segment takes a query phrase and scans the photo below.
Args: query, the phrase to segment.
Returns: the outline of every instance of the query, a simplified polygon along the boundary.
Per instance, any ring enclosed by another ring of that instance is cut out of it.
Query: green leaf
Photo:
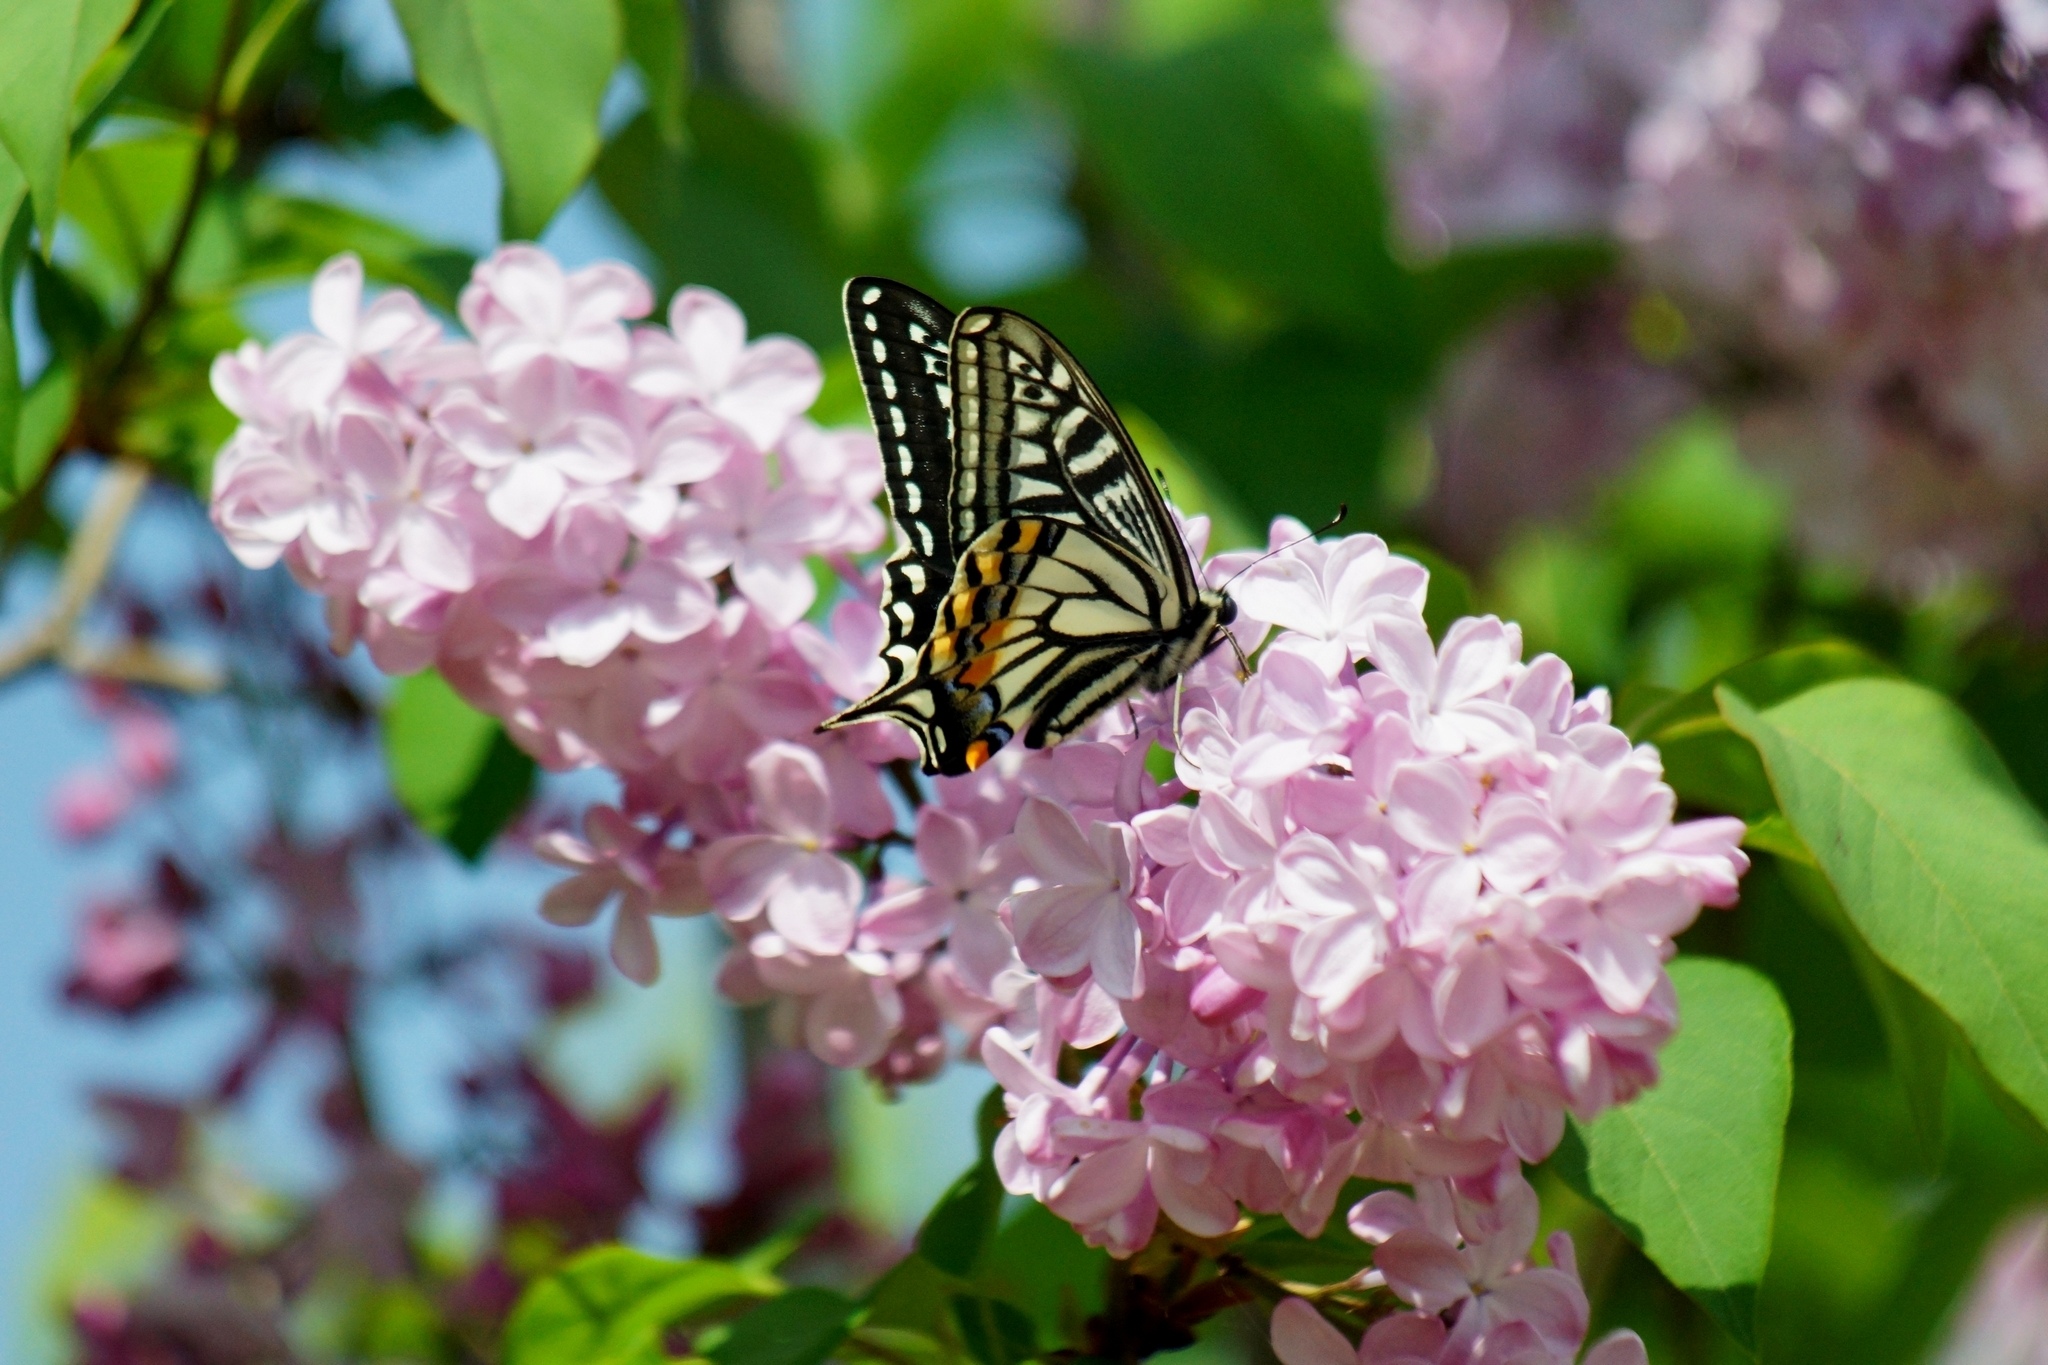
[[[194,130],[175,126],[143,135],[99,143],[74,157],[64,173],[62,194],[65,217],[79,229],[88,248],[76,263],[76,272],[103,306],[125,305],[169,249],[201,148]]]
[[[18,476],[18,429],[22,420],[23,400],[18,339],[15,316],[16,282],[27,248],[31,211],[18,170],[4,156],[0,156],[0,253],[0,495],[11,495],[24,487]]]
[[[1784,490],[1760,476],[1741,456],[1730,424],[1716,414],[1699,413],[1679,421],[1656,438],[1633,468],[1606,493],[1605,522],[1639,580],[1694,587],[1704,580],[1758,574],[1782,543],[1788,511]]]
[[[0,142],[26,179],[36,221],[47,250],[56,219],[59,188],[71,135],[74,90],[103,51],[119,36],[135,8],[136,0],[0,0],[0,124]]]
[[[1457,343],[1504,308],[1535,295],[1583,289],[1613,269],[1617,253],[1611,244],[1597,240],[1541,239],[1464,247],[1415,275],[1415,316],[1427,333],[1429,346],[1439,350]]]
[[[642,76],[650,119],[665,144],[680,151],[686,140],[685,115],[689,78],[687,34],[684,25],[684,5],[677,0],[621,0],[625,54]]]
[[[664,1329],[714,1305],[734,1299],[778,1294],[783,1286],[773,1276],[712,1260],[678,1261],[652,1256],[619,1245],[588,1250],[527,1288],[507,1322],[504,1335],[504,1365],[639,1365],[668,1359],[661,1346]]]
[[[956,1295],[949,1300],[949,1307],[962,1342],[971,1357],[982,1365],[1019,1365],[1038,1356],[1040,1351],[1034,1324],[1021,1310],[1004,1301],[980,1296]]]
[[[1714,689],[1725,684],[1768,705],[1841,678],[1881,675],[1889,671],[1884,664],[1853,645],[1837,641],[1821,641],[1776,651],[1731,668],[1701,686],[1651,705],[1632,716],[1625,727],[1632,738],[1658,746],[1668,782],[1687,806],[1731,813],[1756,822],[1776,811],[1776,800],[1755,748],[1732,730],[1716,708]]]
[[[1268,1214],[1257,1216],[1232,1247],[1232,1252],[1246,1263],[1274,1278],[1316,1285],[1336,1284],[1357,1275],[1370,1259],[1369,1248],[1354,1235],[1342,1218],[1332,1218],[1318,1236],[1309,1239],[1293,1228],[1282,1216]],[[1383,1186],[1355,1178],[1348,1181],[1336,1197],[1334,1207],[1341,1210],[1349,1208]]]
[[[847,343],[836,302],[844,274],[832,262],[824,214],[806,152],[795,134],[760,110],[728,93],[699,89],[689,102],[689,148],[681,154],[663,142],[650,113],[641,114],[608,144],[597,168],[597,182],[611,205],[655,255],[664,292],[691,283],[708,285],[728,294],[746,313],[751,333],[779,331],[795,334],[826,354],[839,353]]]
[[[27,489],[40,478],[59,447],[75,415],[79,393],[78,373],[68,362],[53,359],[22,398],[19,409],[18,435],[14,455],[12,488]]]
[[[126,32],[100,56],[80,78],[68,150],[74,156],[83,151],[149,56],[170,12],[179,4],[179,0],[148,0]]]
[[[2041,894],[2048,881],[2048,828],[2015,786],[1987,741],[1957,706],[1937,693],[1904,681],[1861,679],[1831,683],[1761,711],[1729,687],[1719,693],[1729,723],[1756,744],[1783,812],[1813,854],[1848,918],[1878,958],[1947,1012],[1993,1077],[2038,1119],[2048,1119],[2048,937],[2041,934]]]
[[[1074,50],[1060,65],[1076,98],[1083,133],[1111,183],[1155,232],[1189,251],[1210,269],[1314,317],[1347,323],[1381,322],[1400,274],[1386,247],[1386,211],[1366,100],[1354,66],[1338,52],[1321,25],[1265,22],[1159,60],[1129,60],[1094,50]]]
[[[1953,1027],[1931,1001],[1877,957],[1847,915],[1803,841],[1797,845],[1805,860],[1790,859],[1780,872],[1801,903],[1842,941],[1881,1027],[1890,1064],[1906,1098],[1907,1110],[1925,1168],[1938,1170],[1947,1140],[1947,1087]],[[1788,837],[1797,840],[1789,821],[1784,822]]]
[[[508,239],[534,239],[584,179],[599,152],[598,110],[621,51],[621,26],[617,0],[393,0],[411,48],[421,87],[451,117],[482,134],[495,150],[505,180],[500,213],[502,234]]]
[[[915,1251],[941,1270],[963,1279],[972,1277],[994,1237],[1004,1192],[993,1158],[993,1138],[1007,1120],[1001,1087],[994,1087],[981,1104],[978,1119],[982,1147],[976,1163],[947,1189],[933,1208],[917,1234]]]
[[[716,1365],[820,1365],[846,1336],[859,1306],[854,1301],[825,1287],[800,1287],[758,1305],[734,1323],[730,1335],[705,1353]]]
[[[383,718],[384,748],[395,795],[421,828],[443,840],[467,861],[475,862],[530,796],[536,773],[535,761],[514,745],[496,720],[470,707],[437,671],[429,670],[399,680]]]
[[[1680,1006],[1680,1028],[1659,1057],[1662,1080],[1645,1094],[1585,1125],[1573,1123],[1553,1162],[1568,1183],[1606,1210],[1672,1282],[1692,1296],[1749,1351],[1755,1350],[1755,1297],[1769,1253],[1775,1193],[1791,1096],[1791,1025],[1783,1003],[1768,979],[1746,967],[1713,958],[1679,957],[1670,967]]]
[[[240,261],[243,282],[310,278],[332,255],[353,250],[362,260],[369,279],[410,289],[424,300],[450,314],[455,313],[459,294],[469,277],[475,260],[465,251],[428,243],[395,224],[338,205],[259,190],[246,195],[238,206],[246,239]]]
[[[1035,1200],[1026,1200],[1019,1211],[1001,1226],[976,1286],[978,1290],[1018,1305],[1038,1324],[1041,1337],[1077,1347],[1086,1345],[1085,1318],[1102,1309],[1110,1259],[1105,1250],[1087,1246],[1069,1224]]]

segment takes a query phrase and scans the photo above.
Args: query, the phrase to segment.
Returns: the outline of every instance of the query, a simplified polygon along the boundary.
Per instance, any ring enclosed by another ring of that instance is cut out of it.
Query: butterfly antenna
[[[1217,591],[1222,591],[1251,568],[1275,556],[1316,538],[1340,525],[1348,517],[1348,504],[1340,503],[1338,510],[1330,521],[1283,545],[1270,550],[1239,569]]]

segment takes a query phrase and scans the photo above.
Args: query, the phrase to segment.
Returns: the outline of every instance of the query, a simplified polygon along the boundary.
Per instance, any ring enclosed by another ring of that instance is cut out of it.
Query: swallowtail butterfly
[[[1162,690],[1217,644],[1237,611],[1229,596],[1204,586],[1164,499],[1117,415],[1067,349],[1038,323],[1007,309],[976,306],[957,316],[915,289],[884,279],[861,276],[846,285],[844,302],[851,344],[884,456],[887,492],[899,544],[884,567],[885,681],[873,695],[824,722],[823,730],[891,716],[908,726],[920,743],[924,772],[955,775],[974,769],[1019,732],[1031,749],[1055,744],[1137,689]]]

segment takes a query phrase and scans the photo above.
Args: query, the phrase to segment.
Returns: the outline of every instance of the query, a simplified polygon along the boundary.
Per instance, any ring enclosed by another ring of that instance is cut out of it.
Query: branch
[[[79,639],[76,632],[82,616],[104,582],[121,535],[149,481],[150,467],[138,459],[127,457],[114,461],[101,477],[84,518],[69,547],[43,618],[0,648],[0,681],[48,659],[79,673],[171,687],[190,692],[216,691],[225,682],[219,669],[207,661],[136,640],[111,645],[95,644]]]

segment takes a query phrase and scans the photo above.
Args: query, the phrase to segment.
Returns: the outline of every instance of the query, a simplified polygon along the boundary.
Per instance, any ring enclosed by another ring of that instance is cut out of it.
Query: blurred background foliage
[[[0,550],[8,567],[59,562],[93,587],[92,517],[63,495],[67,467],[141,466],[159,500],[200,493],[232,420],[209,393],[206,368],[337,250],[450,313],[472,255],[322,194],[318,175],[282,173],[313,148],[365,167],[418,140],[482,136],[498,157],[504,238],[537,237],[576,193],[598,195],[661,290],[708,283],[737,300],[755,330],[796,334],[827,360],[823,420],[862,420],[837,314],[838,284],[855,272],[896,276],[952,302],[1004,302],[1042,319],[1086,360],[1187,508],[1211,513],[1225,542],[1248,542],[1277,513],[1378,531],[1432,565],[1432,624],[1468,610],[1497,610],[1615,696],[1632,733],[1659,743],[1686,806],[1767,818],[1774,808],[1754,754],[1693,690],[1771,650],[1835,641],[1800,664],[1820,676],[1897,671],[1958,697],[2035,803],[2048,803],[2048,655],[2007,580],[1943,562],[1907,587],[1801,541],[1793,484],[1741,439],[1740,384],[1696,386],[1615,464],[1573,474],[1537,516],[1504,495],[1518,463],[1515,423],[1496,426],[1495,475],[1442,467],[1446,367],[1530,320],[1618,319],[1630,366],[1686,374],[1696,323],[1602,233],[1477,237],[1417,249],[1397,226],[1381,95],[1315,0],[391,0],[412,68],[365,69],[347,17],[377,0],[0,0],[0,218],[9,222],[0,317]],[[1793,1015],[1797,1082],[1757,1333],[1764,1359],[1921,1360],[1994,1229],[2048,1186],[2048,1136],[1946,1038],[1923,999],[1838,931],[1840,911],[1797,847],[1763,840],[1738,913],[1706,916],[1684,949],[1751,962],[1778,984]],[[839,1209],[822,1082],[746,1022],[741,1202],[693,1211],[698,1246],[740,1258],[700,1284],[620,1250],[576,1273],[668,1287],[672,1318],[778,1291],[774,1266],[817,1286],[811,1337],[763,1347],[741,1318],[690,1345],[717,1361],[808,1364],[830,1350],[900,1230],[815,1219]],[[322,1359],[492,1359],[515,1292],[580,1244],[617,1237],[637,1199],[645,1126],[557,1109],[545,1121],[570,1166],[500,1165],[500,1186],[611,1171],[590,1221],[540,1198],[466,1251],[416,1237],[406,1266],[308,1301],[288,1349]],[[1100,1261],[1033,1205],[946,1277],[908,1260],[869,1301],[857,1353],[902,1364],[890,1327],[953,1314],[942,1336],[983,1365],[1009,1365],[1085,1335],[1105,1289]],[[188,1196],[129,1171],[96,1188],[65,1231],[49,1306],[77,1328],[67,1351],[99,1365],[282,1359],[283,1341],[188,1333],[182,1354],[146,1355],[77,1295],[241,1253],[193,1242]],[[1546,1208],[1579,1237],[1596,1327],[1636,1326],[1658,1362],[1742,1360],[1745,1351],[1557,1172],[1545,1173]],[[470,785],[501,794],[532,778],[500,736],[436,720],[430,679],[383,738],[406,805],[474,857],[514,811],[457,809]],[[49,660],[132,685],[205,688],[164,613],[123,652],[95,654],[74,636],[85,607],[56,588],[6,648],[8,675]],[[603,1355],[572,1312],[521,1361],[662,1359],[663,1340],[630,1331]],[[359,740],[380,699],[346,674],[298,662],[287,686],[325,688],[330,721]],[[244,1244],[283,1244],[306,1216],[248,1192]],[[1227,1315],[1193,1351],[1256,1358],[1259,1333]],[[27,33],[72,33],[72,70],[29,63]],[[564,1103],[513,1063],[507,1084]],[[448,745],[461,746],[471,783],[448,780]],[[927,1160],[913,1129],[900,1159]]]

